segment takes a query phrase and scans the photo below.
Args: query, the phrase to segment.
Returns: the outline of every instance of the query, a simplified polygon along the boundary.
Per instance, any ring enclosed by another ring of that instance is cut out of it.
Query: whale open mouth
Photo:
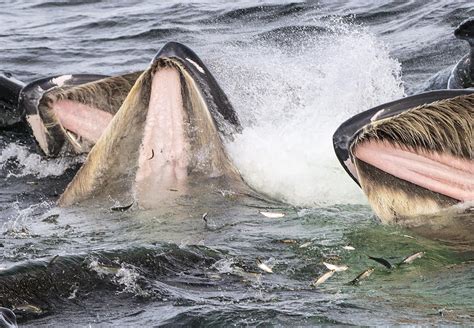
[[[364,162],[395,177],[432,191],[452,198],[461,201],[469,201],[474,200],[474,165],[473,161],[435,152],[431,152],[398,146],[385,141],[367,141],[354,147],[353,153],[356,159]]]
[[[113,77],[90,75],[65,75],[36,81],[26,86],[22,91],[20,97],[21,106],[25,108],[26,118],[41,149],[48,156],[55,156],[65,153],[89,153],[86,160],[60,198],[59,205],[70,205],[89,199],[112,199],[129,204],[132,200],[143,207],[150,208],[160,206],[160,202],[181,195],[188,195],[191,191],[206,194],[212,189],[248,189],[240,175],[228,158],[223,145],[223,139],[232,138],[233,134],[241,129],[237,116],[228,99],[210,72],[196,54],[186,46],[175,42],[168,42],[158,53],[145,71]]]
[[[193,51],[179,43],[168,43],[160,51],[146,70],[138,73],[131,79],[122,77],[108,78],[65,90],[51,91],[39,101],[47,107],[39,107],[42,123],[46,128],[48,119],[61,131],[54,136],[49,130],[46,136],[47,151],[57,147],[49,147],[62,136],[68,139],[67,145],[77,152],[85,149],[84,145],[91,147],[86,160],[60,198],[59,204],[65,206],[92,199],[103,201],[113,199],[125,204],[135,203],[144,208],[155,208],[170,200],[196,193],[203,195],[210,194],[210,190],[223,189],[241,190],[247,188],[240,175],[228,158],[223,145],[223,139],[229,138],[240,129],[239,121],[226,96],[206,67]],[[118,97],[112,96],[117,89],[122,90]]]
[[[460,201],[469,201],[474,200],[474,170],[473,151],[474,97],[470,95],[454,98],[416,107],[394,116],[373,122],[364,127],[354,138],[351,150],[356,162],[362,161],[398,178],[418,186],[454,199]]]
[[[40,148],[46,156],[56,156],[62,153],[87,153],[97,141],[117,111],[141,72],[137,72],[115,77],[108,77],[101,75],[63,75],[34,81],[26,86],[20,93],[20,107],[24,108],[27,121]]]
[[[209,94],[205,94],[205,87],[197,81],[196,75],[188,70],[181,59],[171,57],[161,57],[156,59],[150,70],[151,76],[151,83],[148,107],[145,120],[142,128],[138,159],[133,190],[135,198],[143,208],[152,208],[159,198],[160,202],[181,195],[187,195],[192,188],[220,178],[238,180],[242,179],[228,159],[222,143],[221,136],[226,136],[238,126],[225,121],[223,114],[231,113],[226,104],[218,104],[214,102],[216,98]],[[205,73],[204,68],[193,60],[187,57],[186,61],[198,70],[200,75]]]
[[[474,201],[474,162],[473,158],[474,138],[473,132],[474,118],[474,94],[469,90],[451,90],[426,93],[386,104],[360,114],[345,122],[334,134],[334,144],[337,156],[346,170],[362,188],[373,208],[382,219],[438,212],[442,208],[460,202]]]

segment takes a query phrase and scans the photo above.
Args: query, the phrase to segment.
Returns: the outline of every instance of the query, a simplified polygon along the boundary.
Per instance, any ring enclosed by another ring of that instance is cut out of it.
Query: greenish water
[[[78,209],[74,210],[42,209],[30,212],[27,218],[17,220],[16,231],[3,227],[4,265],[10,268],[0,274],[0,292],[2,304],[12,307],[28,304],[41,308],[41,314],[27,313],[22,317],[35,326],[48,323],[61,324],[70,320],[71,314],[80,323],[102,325],[148,323],[217,325],[230,324],[245,325],[290,324],[309,325],[325,323],[408,324],[467,324],[472,322],[474,313],[473,288],[474,271],[472,250],[461,249],[423,238],[403,229],[379,225],[368,207],[363,205],[337,206],[315,209],[269,208],[287,215],[283,218],[271,219],[260,214],[262,203],[243,206],[235,199],[215,207],[200,204],[162,214],[143,212],[116,213],[106,209]],[[421,251],[425,252],[425,256],[390,270],[369,259],[367,255],[384,258],[395,265],[408,256]],[[337,272],[319,287],[313,287],[311,282],[328,271],[322,262],[348,266],[347,271]],[[372,275],[357,285],[349,284],[358,274],[371,267],[375,269]],[[257,257],[271,266],[274,273],[266,273],[257,267]],[[206,223],[200,218],[205,209],[208,214]]]

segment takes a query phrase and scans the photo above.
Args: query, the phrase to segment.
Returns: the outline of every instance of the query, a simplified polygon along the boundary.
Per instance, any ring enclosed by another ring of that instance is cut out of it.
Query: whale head
[[[334,134],[333,139],[336,155],[346,171],[361,188],[366,195],[373,210],[383,223],[398,223],[406,226],[425,225],[429,216],[437,215],[457,204],[468,204],[474,202],[474,163],[473,159],[474,137],[473,133],[474,117],[474,93],[470,90],[447,90],[426,93],[406,98],[382,105],[356,115],[342,124]],[[468,224],[472,232],[473,225],[472,214]],[[448,227],[454,225],[443,221]]]
[[[471,18],[464,21],[455,29],[454,34],[457,38],[469,41],[470,44],[474,39],[474,19]]]
[[[191,49],[179,43],[172,42],[165,45],[154,58],[148,68],[139,74],[118,107],[115,102],[109,106],[117,109],[104,112],[112,114],[108,120],[100,117],[104,110],[95,104],[84,107],[82,103],[73,102],[63,106],[56,106],[54,113],[60,128],[73,133],[75,141],[86,139],[93,145],[84,163],[60,198],[59,205],[66,206],[92,200],[102,202],[107,199],[113,199],[122,203],[135,202],[140,208],[157,208],[169,201],[195,194],[206,195],[218,190],[242,191],[248,188],[229,159],[223,144],[225,140],[230,140],[233,134],[240,131],[240,125],[236,114],[227,97],[205,65]],[[108,103],[110,90],[114,90],[114,80],[106,79],[87,86],[95,100],[88,104]],[[95,127],[96,121],[95,140],[89,134]],[[124,80],[115,81],[120,87]]]

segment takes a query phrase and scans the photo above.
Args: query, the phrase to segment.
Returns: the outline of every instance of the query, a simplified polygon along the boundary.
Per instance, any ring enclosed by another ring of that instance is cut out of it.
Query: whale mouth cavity
[[[162,202],[179,196],[188,194],[190,190],[212,181],[216,184],[217,179],[222,179],[241,180],[237,171],[227,158],[217,126],[217,119],[212,115],[209,107],[213,105],[212,100],[204,95],[203,88],[184,65],[181,59],[173,58],[160,58],[151,67],[152,74],[149,101],[145,120],[142,130],[142,138],[139,151],[137,168],[133,185],[135,198],[142,208],[153,208],[158,199]]]
[[[460,201],[474,201],[474,162],[468,159],[456,157],[448,153],[432,152],[410,147],[403,147],[387,141],[369,140],[358,144],[353,149],[353,154],[357,160],[359,160],[393,176],[418,186],[454,199]]]
[[[157,199],[156,195],[160,195],[160,200],[163,201],[167,195],[176,193],[183,194],[187,189],[188,168],[191,160],[191,142],[188,130],[191,126],[189,119],[191,113],[186,110],[184,103],[185,83],[184,78],[178,67],[167,61],[157,62],[157,67],[151,79],[151,90],[148,108],[142,134],[142,138],[138,158],[138,165],[134,183],[135,197],[142,207],[152,208]]]
[[[121,76],[111,77],[100,75],[68,75],[43,79],[32,82],[23,89],[20,98],[21,106],[25,109],[27,121],[39,146],[45,155],[54,157],[66,153],[79,154],[88,152],[100,137],[120,107],[141,72],[133,72]]]
[[[195,194],[204,195],[211,195],[217,190],[247,191],[247,187],[227,155],[223,143],[223,139],[231,136],[238,126],[234,111],[216,82],[197,57],[193,57],[201,70],[195,69],[195,65],[183,60],[183,56],[177,56],[173,51],[191,55],[189,50],[182,46],[172,43],[165,46],[145,71],[140,75],[117,111],[98,138],[88,155],[86,160],[59,200],[61,207],[75,204],[89,199],[101,203],[108,198],[129,204],[133,201],[139,207],[145,209],[155,209],[167,204],[172,205]],[[65,120],[60,120],[62,126],[68,129],[72,140],[84,139],[89,140],[86,135],[89,131],[84,128],[73,130],[72,125],[64,124]],[[83,108],[89,118],[94,108]],[[78,124],[82,119],[74,118],[71,123]]]
[[[148,111],[140,150],[138,170],[136,176],[136,182],[141,194],[145,195],[153,192],[154,186],[166,184],[169,189],[182,189],[182,184],[187,175],[189,141],[186,138],[185,128],[186,114],[184,110],[181,88],[180,74],[175,68],[165,67],[156,72],[152,80],[151,92]],[[158,183],[154,184],[147,183],[153,176]]]
[[[474,146],[473,142],[474,102],[474,93],[447,98],[430,100],[435,97],[446,97],[446,93],[432,94],[428,93],[378,107],[368,113],[355,118],[336,132],[335,145],[336,153],[347,171],[361,187],[378,217],[384,222],[389,223],[398,220],[433,214],[459,203],[474,202]]]
[[[66,132],[68,139],[78,152],[81,152],[83,142],[82,138],[93,144],[97,141],[111,120],[113,116],[111,113],[80,103],[69,100],[59,100],[53,104],[52,108],[58,118],[59,122]]]

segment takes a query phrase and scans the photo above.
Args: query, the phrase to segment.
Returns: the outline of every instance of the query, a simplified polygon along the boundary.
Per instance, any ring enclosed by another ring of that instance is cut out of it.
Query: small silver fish
[[[218,226],[214,221],[212,218],[208,218],[208,212],[205,212],[202,216],[202,220],[204,221],[205,225],[206,228],[210,230],[215,230],[219,227]]]
[[[307,242],[302,244],[298,247],[301,248],[306,248],[312,244],[312,242]]]
[[[50,261],[47,266],[49,267],[53,265],[58,259],[59,257],[59,255],[55,255]]]
[[[391,269],[393,268],[393,265],[387,260],[383,258],[379,258],[370,256],[368,256],[368,258],[377,262],[385,266],[386,268]]]
[[[51,215],[50,215],[43,219],[42,222],[50,223],[55,224],[59,223],[58,222],[57,219],[59,218],[59,214],[53,214]]]
[[[222,279],[221,275],[216,273],[211,273],[213,274],[209,274],[208,277],[209,278],[213,280],[218,280]]]
[[[373,273],[375,269],[373,268],[369,268],[367,269],[361,273],[354,279],[349,283],[352,284],[354,285],[357,284],[362,280],[366,279]]]
[[[280,240],[281,243],[288,244],[296,244],[297,242],[296,240],[292,239],[284,239]]]
[[[312,285],[315,287],[316,287],[322,284],[331,277],[333,276],[336,271],[334,270],[330,270],[332,271],[329,271],[320,276],[317,280],[313,281]]]
[[[14,310],[15,310],[28,313],[38,314],[42,314],[43,312],[43,310],[37,306],[30,304],[23,304],[25,305],[14,306]]]
[[[348,266],[344,265],[340,265],[340,266],[324,262],[323,263],[326,267],[328,269],[332,271],[339,272],[346,271],[348,268]]]
[[[268,212],[260,211],[259,213],[264,216],[268,218],[281,218],[285,216],[285,214],[284,213],[274,212]]]
[[[405,258],[400,264],[409,264],[413,262],[415,260],[424,256],[425,252],[421,251],[423,252],[418,252]]]
[[[356,249],[352,246],[348,245],[344,246],[343,245],[343,249],[351,251],[355,250]]]
[[[99,275],[116,275],[119,271],[122,268],[120,267],[111,265],[101,264],[103,263],[98,263],[94,269]]]
[[[273,273],[272,268],[271,268],[266,264],[259,259],[257,257],[256,263],[257,261],[257,266],[263,271],[267,272],[268,273]]]

